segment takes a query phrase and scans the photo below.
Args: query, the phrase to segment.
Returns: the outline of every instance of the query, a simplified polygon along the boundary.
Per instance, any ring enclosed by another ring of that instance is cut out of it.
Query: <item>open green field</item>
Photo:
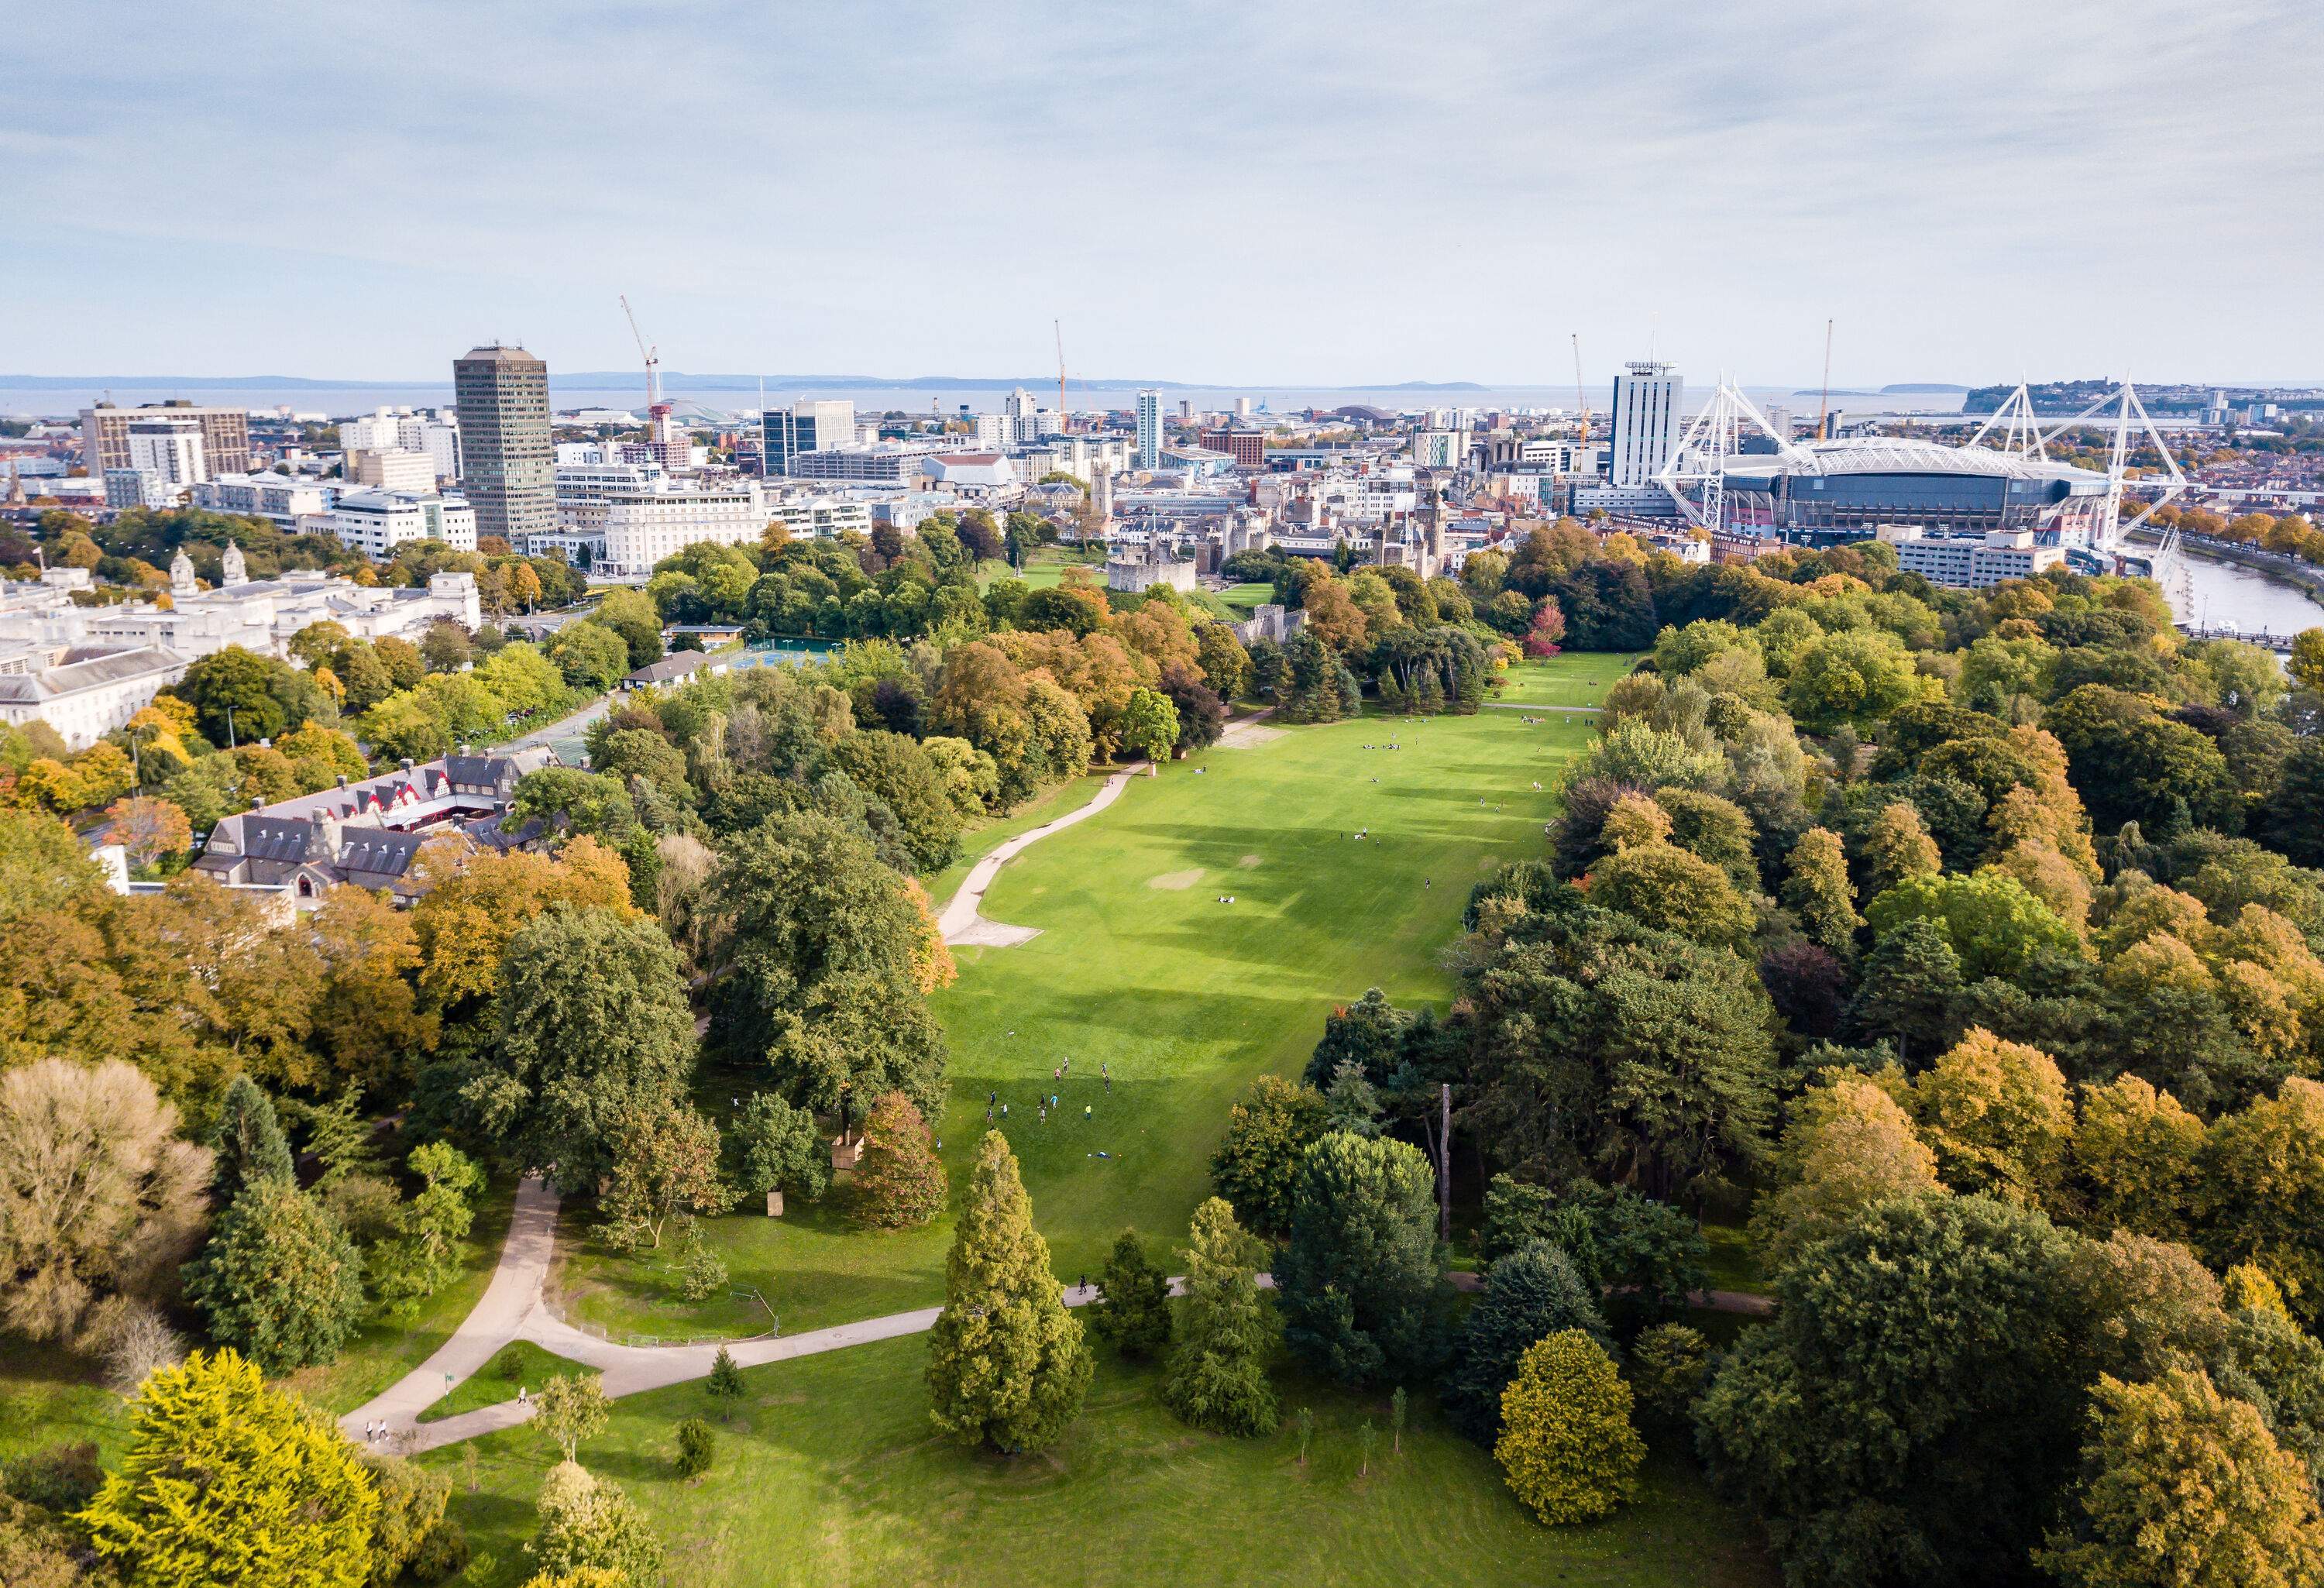
[[[1105,552],[1102,547],[1094,547],[1084,552],[1064,547],[1045,547],[1030,552],[1025,568],[1014,571],[1003,561],[997,560],[985,564],[976,575],[981,587],[988,586],[996,578],[1015,577],[1032,588],[1056,587],[1061,581],[1065,567],[1076,565],[1091,568],[1102,581]]]
[[[1602,706],[1605,690],[1632,669],[1638,659],[1637,653],[1567,653],[1549,659],[1522,662],[1502,675],[1503,688],[1489,697],[1503,704],[1552,706]]]
[[[1216,593],[1216,599],[1233,611],[1238,620],[1249,618],[1258,606],[1273,600],[1274,587],[1270,582],[1231,584],[1225,590]]]
[[[521,1388],[537,1390],[550,1377],[585,1372],[588,1370],[533,1343],[520,1340],[503,1346],[486,1364],[420,1414],[417,1421],[428,1423],[515,1399]]]
[[[990,919],[1043,929],[1022,946],[959,949],[960,981],[934,1002],[952,1040],[953,1103],[938,1131],[955,1185],[962,1183],[993,1093],[1062,1278],[1093,1272],[1120,1229],[1137,1227],[1162,1256],[1209,1189],[1207,1162],[1233,1098],[1260,1072],[1297,1073],[1332,1009],[1376,984],[1405,1004],[1446,999],[1452,982],[1438,965],[1472,883],[1499,863],[1537,852],[1555,772],[1586,741],[1587,718],[1533,724],[1491,709],[1471,717],[1372,719],[1284,730],[1250,748],[1216,750],[1132,784],[1111,809],[1031,848],[1002,872],[982,907]],[[950,1220],[912,1233],[866,1233],[845,1218],[844,1195],[777,1220],[744,1211],[705,1222],[738,1290],[761,1289],[788,1332],[936,1303]],[[578,1318],[636,1334],[755,1334],[767,1325],[757,1301],[728,1294],[695,1306],[678,1302],[658,1266],[602,1249],[571,1219],[560,1282]],[[1542,671],[1609,670],[1603,658],[1558,658]],[[1036,1100],[1055,1091],[1062,1111],[1043,1123]]]
[[[1600,1526],[1545,1529],[1509,1495],[1488,1454],[1446,1429],[1427,1396],[1415,1398],[1401,1455],[1390,1454],[1386,1396],[1360,1397],[1278,1372],[1286,1417],[1278,1435],[1243,1442],[1189,1429],[1157,1404],[1155,1371],[1125,1368],[1104,1350],[1085,1410],[1054,1450],[1012,1461],[963,1451],[936,1438],[927,1420],[924,1338],[909,1337],[748,1371],[743,1405],[720,1432],[714,1468],[696,1486],[671,1473],[676,1420],[716,1413],[698,1383],[616,1400],[608,1431],[582,1448],[584,1464],[622,1484],[648,1512],[668,1547],[673,1588],[888,1583],[976,1585],[1324,1583],[1356,1585],[1566,1583],[1618,1588],[1762,1588],[1776,1579],[1757,1545],[1757,1528],[1712,1501],[1683,1454],[1659,1451],[1649,1463],[1638,1502]],[[490,1565],[460,1580],[477,1588],[510,1588],[530,1573],[522,1545],[535,1527],[532,1503],[555,1454],[540,1434],[521,1428],[480,1440],[476,1492],[467,1491],[463,1453],[446,1449],[420,1458],[455,1480],[451,1510]],[[1305,1405],[1316,1413],[1308,1463],[1301,1467],[1288,1411]],[[1359,1475],[1361,1423],[1379,1431],[1369,1475]]]

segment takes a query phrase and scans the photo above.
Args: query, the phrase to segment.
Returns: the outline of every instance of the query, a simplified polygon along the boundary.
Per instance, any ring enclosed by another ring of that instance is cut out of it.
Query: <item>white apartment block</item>
[[[1936,537],[1881,534],[1895,547],[1901,572],[1918,574],[1938,586],[1984,589],[2005,580],[2030,578],[2063,560],[2062,547],[2035,545],[2031,531],[1992,531],[1981,537]]]
[[[1471,433],[1466,429],[1423,429],[1415,433],[1412,443],[1413,458],[1416,466],[1434,468],[1458,468],[1466,466],[1470,448]]]
[[[438,540],[456,550],[475,550],[477,534],[475,512],[464,498],[433,494],[374,489],[355,491],[341,496],[331,511],[330,530],[343,544],[363,552],[376,561],[387,561],[402,544],[421,540]]]
[[[381,449],[362,448],[346,452],[345,476],[355,485],[399,493],[430,494],[435,490],[438,477],[434,460],[427,452],[393,447]]]
[[[1649,485],[1676,448],[1685,383],[1670,364],[1634,361],[1614,378],[1611,423],[1610,485],[1635,486]]]
[[[777,500],[767,504],[768,518],[782,522],[795,538],[832,539],[851,531],[868,537],[873,526],[872,508],[862,500],[842,495],[809,495]]]
[[[153,473],[170,485],[185,488],[208,477],[203,433],[198,421],[180,419],[137,420],[128,427],[129,468]]]
[[[296,476],[272,473],[222,475],[192,487],[193,505],[214,512],[267,519],[286,530],[298,530],[301,520],[328,513],[336,491],[325,484]]]
[[[656,563],[699,541],[755,546],[770,519],[764,497],[756,480],[730,486],[679,490],[670,488],[610,491],[583,501],[567,531],[600,536],[604,549],[595,565],[609,577],[639,577],[650,572]]]

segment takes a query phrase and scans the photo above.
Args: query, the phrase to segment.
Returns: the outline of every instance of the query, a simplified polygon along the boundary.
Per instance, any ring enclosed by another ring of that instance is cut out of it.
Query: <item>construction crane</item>
[[[1053,319],[1053,328],[1056,337],[1058,364],[1058,388],[1059,392],[1058,418],[1060,426],[1069,431],[1065,398],[1065,365],[1062,347],[1061,320]]]
[[[1828,318],[1821,392],[1815,437],[1820,441],[1828,439],[1826,435],[1829,410],[1831,361],[1832,346],[1833,320]]]
[[[1582,359],[1579,348],[1578,333],[1572,333],[1572,339],[1576,381],[1577,399],[1580,414],[1580,436],[1576,448],[1586,448],[1589,439],[1591,415],[1586,394]]]
[[[660,403],[658,349],[648,347],[625,295],[621,295],[619,300],[630,325],[644,364],[647,386],[647,402],[650,411]]]

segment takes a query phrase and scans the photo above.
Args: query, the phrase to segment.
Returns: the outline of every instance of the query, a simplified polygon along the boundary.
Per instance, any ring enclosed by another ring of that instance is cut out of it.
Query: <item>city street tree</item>
[[[497,1061],[469,1083],[466,1094],[483,1125],[520,1165],[554,1171],[561,1186],[590,1188],[616,1170],[616,1139],[622,1125],[678,1097],[693,1072],[695,1030],[675,950],[654,922],[604,908],[558,904],[519,930],[508,942]]]
[[[45,1057],[0,1073],[0,1325],[31,1341],[74,1340],[93,1308],[110,1295],[160,1300],[198,1234],[204,1215],[203,1192],[210,1174],[210,1153],[180,1138],[178,1113],[133,1066],[116,1059],[92,1066]]]
[[[1125,1229],[1117,1238],[1098,1279],[1099,1297],[1090,1308],[1091,1332],[1129,1360],[1147,1360],[1158,1356],[1169,1343],[1173,1325],[1168,1279],[1146,1253],[1144,1242],[1134,1230]]]
[[[1517,1374],[1520,1359],[1534,1343],[1563,1330],[1577,1330],[1602,1344],[1610,1339],[1592,1292],[1563,1249],[1538,1238],[1493,1262],[1484,1289],[1467,1316],[1445,1383],[1443,1407],[1457,1431],[1489,1447],[1502,1431],[1502,1395]]]
[[[872,1226],[907,1229],[925,1224],[943,1211],[948,1192],[944,1168],[935,1151],[932,1134],[918,1109],[902,1091],[889,1091],[875,1099],[862,1131],[862,1154],[854,1176],[854,1208],[857,1217]]]
[[[1267,1238],[1278,1239],[1288,1233],[1296,1177],[1305,1149],[1324,1133],[1324,1100],[1313,1087],[1297,1086],[1277,1076],[1263,1075],[1253,1081],[1230,1112],[1226,1131],[1210,1162],[1213,1186],[1233,1206],[1242,1225]]]
[[[1288,1241],[1272,1266],[1287,1343],[1313,1368],[1343,1383],[1359,1386],[1433,1371],[1444,1358],[1448,1295],[1437,1246],[1434,1174],[1419,1150],[1402,1141],[1339,1133],[1322,1137],[1304,1153],[1295,1182]]]
[[[379,1501],[351,1443],[323,1416],[290,1396],[266,1388],[257,1365],[228,1349],[158,1371],[145,1381],[134,1403],[128,1450],[79,1519],[99,1555],[123,1565],[132,1581],[185,1588],[236,1588],[259,1582],[290,1588],[358,1588],[373,1572],[371,1546]]]
[[[340,1224],[314,1195],[302,1191],[290,1177],[263,1176],[248,1181],[217,1221],[208,1245],[184,1269],[187,1297],[205,1316],[212,1339],[237,1348],[270,1374],[334,1361],[365,1312],[362,1258]]]
[[[1525,1351],[1500,1403],[1502,1426],[1494,1452],[1513,1492],[1547,1525],[1563,1526],[1598,1519],[1635,1498],[1646,1449],[1632,1423],[1632,1394],[1603,1346],[1582,1331],[1569,1329],[1549,1334]]]
[[[1040,1450],[1055,1442],[1079,1410],[1093,1375],[1093,1363],[1079,1321],[1065,1308],[1046,1241],[1036,1232],[1014,1155],[998,1131],[984,1135],[946,1264],[946,1303],[931,1333],[926,1375],[932,1399],[931,1419],[941,1433],[963,1445],[986,1446],[1010,1455]]]
[[[1239,1227],[1229,1203],[1214,1196],[1198,1207],[1192,1222],[1180,1316],[1161,1391],[1162,1400],[1184,1421],[1213,1431],[1247,1437],[1273,1432],[1277,1423],[1277,1403],[1265,1371],[1280,1330],[1258,1293],[1257,1276],[1267,1253],[1265,1244]]]

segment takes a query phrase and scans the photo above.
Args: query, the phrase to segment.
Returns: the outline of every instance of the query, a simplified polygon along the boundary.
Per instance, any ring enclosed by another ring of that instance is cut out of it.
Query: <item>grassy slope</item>
[[[1451,984],[1434,957],[1453,938],[1469,886],[1496,863],[1530,851],[1549,812],[1552,773],[1584,743],[1586,718],[1531,725],[1498,710],[1470,718],[1370,720],[1295,729],[1252,749],[1221,750],[1132,783],[1115,808],[1030,849],[1003,871],[984,904],[992,919],[1045,928],[1042,937],[1014,949],[962,949],[960,983],[936,1000],[951,1039],[954,1102],[940,1131],[956,1185],[982,1132],[987,1093],[997,1090],[1012,1107],[1007,1127],[1062,1276],[1094,1270],[1116,1232],[1134,1224],[1159,1246],[1178,1238],[1208,1186],[1207,1160],[1232,1098],[1259,1072],[1296,1073],[1314,1047],[1328,1009],[1377,983],[1404,1003],[1447,997]],[[761,1288],[789,1331],[936,1302],[950,1221],[903,1234],[864,1234],[831,1205],[770,1220],[744,1211],[706,1223],[739,1288]],[[654,1268],[576,1242],[564,1274],[584,1318],[641,1334],[752,1333],[765,1325],[756,1303],[727,1295],[693,1308],[675,1302]],[[1038,1123],[1035,1098],[1054,1089],[1065,1095],[1065,1119]],[[1558,658],[1539,671],[1608,670],[1603,658]],[[1070,1056],[1072,1076],[1053,1085],[1051,1068]],[[1111,1094],[1100,1083],[1101,1060],[1112,1068]]]
[[[1637,658],[1632,653],[1569,653],[1543,661],[1524,664],[1505,676],[1505,687],[1493,698],[1504,703],[1535,706],[1602,706],[1606,688],[1628,672]]]
[[[1104,1353],[1086,1409],[1055,1450],[1013,1462],[964,1453],[933,1437],[920,1380],[926,1343],[915,1337],[747,1371],[748,1398],[732,1423],[721,1426],[715,1465],[697,1488],[671,1476],[672,1424],[684,1416],[715,1416],[698,1384],[617,1401],[609,1431],[584,1447],[585,1463],[622,1483],[648,1511],[669,1547],[672,1583],[688,1588],[725,1584],[1296,1583],[1395,1585],[1564,1583],[1620,1588],[1761,1588],[1774,1581],[1750,1528],[1710,1500],[1690,1465],[1670,1455],[1650,1461],[1638,1503],[1603,1525],[1555,1531],[1539,1527],[1506,1491],[1487,1453],[1451,1434],[1420,1397],[1399,1457],[1389,1454],[1386,1398],[1361,1398],[1284,1376],[1284,1406],[1313,1408],[1317,1431],[1304,1469],[1289,1424],[1276,1436],[1238,1442],[1186,1428],[1155,1403],[1153,1372],[1127,1371]],[[421,1458],[456,1479],[452,1510],[493,1566],[463,1581],[499,1588],[524,1580],[533,1500],[554,1454],[540,1435],[519,1429],[481,1442],[478,1492],[466,1493],[457,1450]],[[1379,1432],[1370,1476],[1359,1477],[1360,1425],[1370,1419]]]

